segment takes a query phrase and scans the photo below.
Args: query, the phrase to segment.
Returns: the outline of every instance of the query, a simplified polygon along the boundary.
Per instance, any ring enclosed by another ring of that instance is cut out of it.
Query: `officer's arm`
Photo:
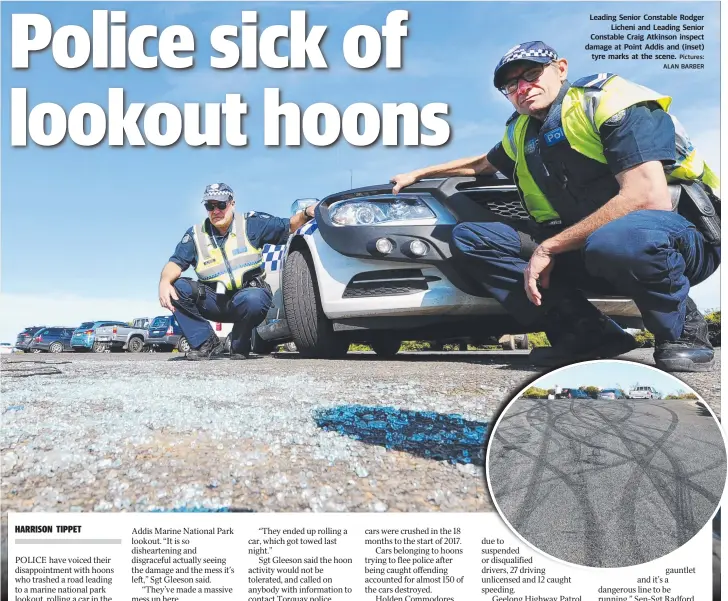
[[[497,168],[490,163],[486,154],[478,156],[458,159],[445,163],[423,168],[406,173],[396,175],[390,181],[395,184],[393,188],[393,193],[397,194],[402,188],[427,178],[461,176],[490,175],[496,173]]]
[[[176,280],[181,276],[182,270],[180,266],[170,260],[164,267],[160,276],[159,291],[158,290],[160,304],[162,307],[174,312],[173,300],[179,300],[173,285]]]
[[[293,233],[313,218],[314,214],[315,204],[307,207],[302,211],[295,213],[290,219],[290,225],[289,229],[290,233]]]
[[[615,176],[620,186],[620,192],[596,211],[579,222],[542,243],[536,252],[553,255],[571,251],[583,247],[589,235],[604,225],[629,213],[639,210],[672,210],[672,204],[661,161],[649,161],[625,170]]]
[[[161,273],[160,279],[160,283],[172,284],[182,275],[182,270],[180,266],[175,263],[170,261],[164,267]]]

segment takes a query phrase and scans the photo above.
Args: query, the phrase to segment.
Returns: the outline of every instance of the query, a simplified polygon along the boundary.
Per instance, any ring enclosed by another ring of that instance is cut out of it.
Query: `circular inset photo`
[[[559,369],[534,381],[504,408],[488,437],[486,456],[486,476],[493,501],[502,518],[527,544],[554,558],[578,565],[609,568],[637,565],[662,557],[682,546],[707,524],[717,510],[726,481],[726,449],[721,428],[711,410],[695,392],[678,379],[652,367],[624,361],[603,360],[582,363]]]

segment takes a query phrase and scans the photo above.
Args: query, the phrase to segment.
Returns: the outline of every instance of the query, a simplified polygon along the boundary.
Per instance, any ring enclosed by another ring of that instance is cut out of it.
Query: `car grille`
[[[429,289],[428,282],[436,281],[441,279],[435,276],[424,276],[420,269],[402,269],[400,270],[387,270],[364,272],[353,277],[344,291],[343,298],[370,297],[415,294]]]
[[[466,190],[467,195],[479,205],[488,209],[499,216],[509,219],[522,220],[528,220],[529,216],[522,204],[517,192],[513,191],[503,191],[483,189]]]

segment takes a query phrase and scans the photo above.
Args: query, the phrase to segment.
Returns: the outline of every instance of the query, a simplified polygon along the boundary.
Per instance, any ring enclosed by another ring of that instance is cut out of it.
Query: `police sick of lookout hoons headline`
[[[663,558],[640,566],[601,570],[560,563],[530,548],[508,529],[497,513],[380,514],[132,513],[103,514],[55,513],[9,513],[9,601],[192,601],[197,599],[263,601],[511,601],[705,601],[712,599],[711,532],[710,523],[684,546]]]
[[[245,119],[250,107],[251,117],[261,119],[256,106],[249,107],[240,93],[225,93],[225,102],[184,103],[182,108],[168,102],[147,103],[130,101],[122,87],[109,88],[106,108],[91,102],[78,103],[68,111],[52,101],[39,102],[29,88],[13,87],[10,96],[12,146],[24,147],[30,143],[51,148],[68,139],[79,146],[90,147],[106,142],[110,146],[170,146],[183,139],[188,146],[220,146],[223,140],[232,147],[248,146],[248,137],[244,132]],[[152,70],[160,67],[176,70],[207,68],[204,64],[197,65],[195,32],[183,25],[170,25],[161,30],[153,24],[128,28],[126,10],[93,10],[91,31],[73,23],[56,28],[46,15],[35,13],[12,13],[12,69],[18,73],[30,71],[38,61],[48,60],[48,48],[56,65],[67,74],[88,66],[95,70]],[[266,68],[273,70],[325,70],[330,68],[324,50],[337,42],[348,67],[361,72],[381,64],[387,69],[402,69],[409,11],[392,10],[379,30],[369,25],[354,25],[329,46],[323,46],[327,25],[308,24],[306,10],[291,10],[289,23],[259,28],[257,11],[243,10],[239,24],[220,24],[209,31],[209,42],[214,55],[209,57],[209,67],[219,71]],[[352,146],[368,146],[378,141],[385,146],[441,146],[450,139],[450,126],[445,117],[449,111],[447,103],[433,102],[420,107],[411,102],[383,103],[381,107],[358,101],[342,110],[327,102],[318,102],[302,109],[294,102],[286,101],[280,88],[265,88],[263,108],[265,146],[301,146],[302,138],[313,146],[330,146],[342,137]],[[362,72],[362,83],[365,90],[366,78]]]

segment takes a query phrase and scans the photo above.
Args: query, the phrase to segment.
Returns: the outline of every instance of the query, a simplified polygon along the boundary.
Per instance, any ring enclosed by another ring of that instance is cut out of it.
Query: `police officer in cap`
[[[252,329],[263,321],[271,305],[272,295],[264,279],[262,249],[265,244],[283,245],[290,234],[313,218],[315,207],[311,205],[288,220],[257,212],[239,213],[234,212],[235,201],[232,189],[222,182],[206,186],[202,199],[208,216],[203,222],[188,229],[160,274],[159,297],[161,306],[174,312],[178,322],[192,349],[187,355],[188,361],[216,358],[223,355],[224,347],[207,320],[234,324],[231,339],[231,359],[246,359],[250,353]],[[180,276],[190,266],[194,267],[198,281]]]
[[[637,346],[633,338],[589,303],[581,290],[632,297],[640,311],[645,325],[656,337],[655,361],[659,368],[674,371],[708,371],[715,363],[705,320],[688,294],[691,288],[715,272],[720,263],[719,180],[696,151],[679,122],[668,113],[671,98],[607,72],[568,82],[568,62],[540,40],[517,45],[506,53],[495,68],[494,84],[517,109],[507,122],[503,140],[485,155],[457,160],[393,176],[394,193],[422,178],[501,173],[514,180],[531,219],[527,221],[463,223],[454,228],[451,244],[455,260],[526,327],[546,331],[553,347],[533,350],[534,363],[553,366],[580,360],[616,356]]]

